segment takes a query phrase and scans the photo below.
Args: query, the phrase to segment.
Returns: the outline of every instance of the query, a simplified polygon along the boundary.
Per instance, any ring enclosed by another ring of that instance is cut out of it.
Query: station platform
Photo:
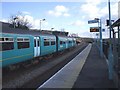
[[[94,44],[90,44],[80,53],[72,60],[60,70],[54,75],[39,87],[37,90],[41,90],[47,88],[67,88],[71,89],[78,88],[95,88],[115,88],[113,81],[110,81],[108,78],[108,66],[106,61],[105,58],[101,58],[100,55],[99,51],[96,45]]]

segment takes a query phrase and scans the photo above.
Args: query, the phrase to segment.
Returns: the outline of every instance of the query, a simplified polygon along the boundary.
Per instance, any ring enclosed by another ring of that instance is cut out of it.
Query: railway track
[[[68,51],[69,50],[64,51],[62,54],[55,56],[54,56],[51,58],[47,60],[41,60],[39,64],[36,64],[26,68],[20,68],[20,69],[8,72],[5,72],[3,69],[3,75],[2,73],[3,78],[3,82],[2,87],[5,88],[15,88],[13,89],[20,88],[36,88],[46,81],[49,78],[53,75],[59,70],[73,58],[87,46],[87,43],[81,43],[80,45],[73,48]]]

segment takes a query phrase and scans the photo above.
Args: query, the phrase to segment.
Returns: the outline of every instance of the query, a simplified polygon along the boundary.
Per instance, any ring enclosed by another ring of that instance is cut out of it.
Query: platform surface
[[[108,66],[105,58],[101,58],[100,55],[98,47],[93,43],[94,44],[90,44],[80,53],[71,61],[60,70],[48,80],[39,87],[38,90],[40,90],[46,88],[71,88],[69,89],[78,88],[96,88],[94,89],[101,88],[105,88],[103,89],[110,88],[115,88],[113,81],[110,81],[108,78]]]
[[[100,57],[100,53],[98,47],[97,48],[96,44],[92,44],[92,47],[90,52],[86,61],[86,63],[85,63],[83,68],[79,74],[79,75],[73,87],[74,88],[105,88],[103,89],[108,88],[115,88],[114,85],[113,81],[110,81],[108,77],[108,66],[105,58],[104,57],[102,58]]]
[[[75,82],[76,81],[79,74],[82,69],[83,66],[85,62],[90,51],[92,45],[90,44],[80,53],[71,61],[60,70],[54,75],[44,83],[40,86],[38,90],[40,90],[42,88],[72,88]]]

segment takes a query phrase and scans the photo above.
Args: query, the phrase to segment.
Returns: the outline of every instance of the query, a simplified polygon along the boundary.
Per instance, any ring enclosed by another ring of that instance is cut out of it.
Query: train
[[[1,46],[0,51],[0,67],[7,67],[13,65],[18,64],[22,62],[28,61],[34,58],[38,57],[42,57],[46,55],[52,54],[58,52],[59,52],[72,47],[76,45],[76,39],[71,37],[59,35],[48,34],[44,33],[40,33],[40,31],[29,30],[25,30],[17,28],[10,28],[8,24],[0,22],[1,23],[2,23],[2,32],[0,34],[0,42]]]

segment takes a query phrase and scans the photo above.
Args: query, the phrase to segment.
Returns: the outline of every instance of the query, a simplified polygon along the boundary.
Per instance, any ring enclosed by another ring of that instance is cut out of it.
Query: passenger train
[[[0,67],[5,67],[21,63],[22,62],[28,61],[36,57],[43,56],[57,52],[67,49],[76,45],[76,39],[74,38],[69,37],[65,36],[56,35],[50,34],[43,34],[39,32],[41,31],[26,30],[15,28],[10,28],[7,23],[2,23],[2,33],[0,33],[0,46],[2,46],[0,50]]]

